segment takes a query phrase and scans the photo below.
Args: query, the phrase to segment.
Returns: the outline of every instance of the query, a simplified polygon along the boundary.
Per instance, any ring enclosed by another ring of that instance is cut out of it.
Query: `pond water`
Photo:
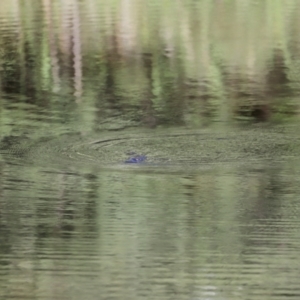
[[[29,0],[21,2],[0,2],[0,104],[1,108],[0,181],[0,299],[117,299],[261,300],[268,299],[299,299],[300,255],[300,124],[299,120],[300,44],[299,35],[300,1],[143,1],[133,0],[45,1]],[[132,164],[124,163],[134,155],[146,156],[145,160]]]

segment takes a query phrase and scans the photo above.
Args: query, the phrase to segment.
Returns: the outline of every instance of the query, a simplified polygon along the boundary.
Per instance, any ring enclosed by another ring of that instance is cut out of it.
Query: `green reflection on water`
[[[2,184],[6,187],[1,201],[3,207],[1,221],[1,292],[3,297],[9,294],[44,299],[51,294],[54,298],[93,299],[99,292],[103,298],[112,297],[116,299],[139,299],[145,297],[156,297],[160,299],[195,297],[209,296],[213,299],[270,299],[285,294],[287,288],[297,290],[298,283],[299,239],[299,178],[298,165],[278,162],[272,165],[219,167],[204,170],[200,173],[170,174],[154,174],[112,171],[87,173],[53,173],[27,168],[18,173],[18,167],[11,167],[12,174],[6,176]],[[17,179],[19,190],[11,183]]]
[[[16,119],[16,114],[26,120],[31,119],[27,110],[37,112],[41,118],[51,122],[71,122],[77,130],[118,130],[130,127],[182,126],[199,127],[218,121],[226,122],[236,120],[243,122],[248,120],[286,122],[297,119],[298,111],[299,69],[297,45],[300,39],[297,33],[299,15],[299,2],[287,0],[279,1],[237,1],[211,3],[207,1],[189,1],[185,3],[170,1],[156,1],[150,4],[146,1],[131,0],[125,4],[121,1],[90,1],[88,5],[71,0],[69,6],[57,0],[43,3],[31,0],[14,5],[8,2],[0,4],[0,11],[3,16],[3,29],[0,33],[1,57],[1,91],[10,98],[0,104],[4,112],[3,130],[10,131],[10,127],[5,125]],[[29,107],[17,108],[15,101]]]
[[[299,159],[298,125],[299,99],[299,1],[101,1],[43,1],[30,0],[17,2],[0,1],[0,87],[1,91],[0,198],[0,299],[270,299],[299,298]],[[123,164],[130,150],[147,155],[147,164],[132,166]]]

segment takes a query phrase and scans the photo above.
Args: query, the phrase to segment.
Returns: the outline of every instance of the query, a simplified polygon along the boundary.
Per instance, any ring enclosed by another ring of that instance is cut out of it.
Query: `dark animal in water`
[[[125,163],[141,163],[143,162],[148,158],[144,155],[135,155],[131,157],[126,160]]]

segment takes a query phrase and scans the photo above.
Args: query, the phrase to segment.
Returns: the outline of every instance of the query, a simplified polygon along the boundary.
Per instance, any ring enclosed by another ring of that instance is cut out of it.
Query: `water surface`
[[[0,181],[0,299],[150,299],[229,300],[299,299],[300,254],[299,91],[299,1],[150,1],[42,1],[31,0],[24,2],[0,2],[0,104],[1,108]],[[142,164],[124,164],[133,153],[148,156]]]

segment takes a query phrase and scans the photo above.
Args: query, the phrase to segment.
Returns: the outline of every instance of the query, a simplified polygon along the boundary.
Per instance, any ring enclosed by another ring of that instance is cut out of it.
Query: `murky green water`
[[[299,1],[138,1],[134,0],[110,1],[44,1],[30,1],[0,3],[0,233],[0,299],[142,299],[237,300],[300,299],[300,186],[299,79]],[[124,164],[133,153],[148,156],[142,164]]]

